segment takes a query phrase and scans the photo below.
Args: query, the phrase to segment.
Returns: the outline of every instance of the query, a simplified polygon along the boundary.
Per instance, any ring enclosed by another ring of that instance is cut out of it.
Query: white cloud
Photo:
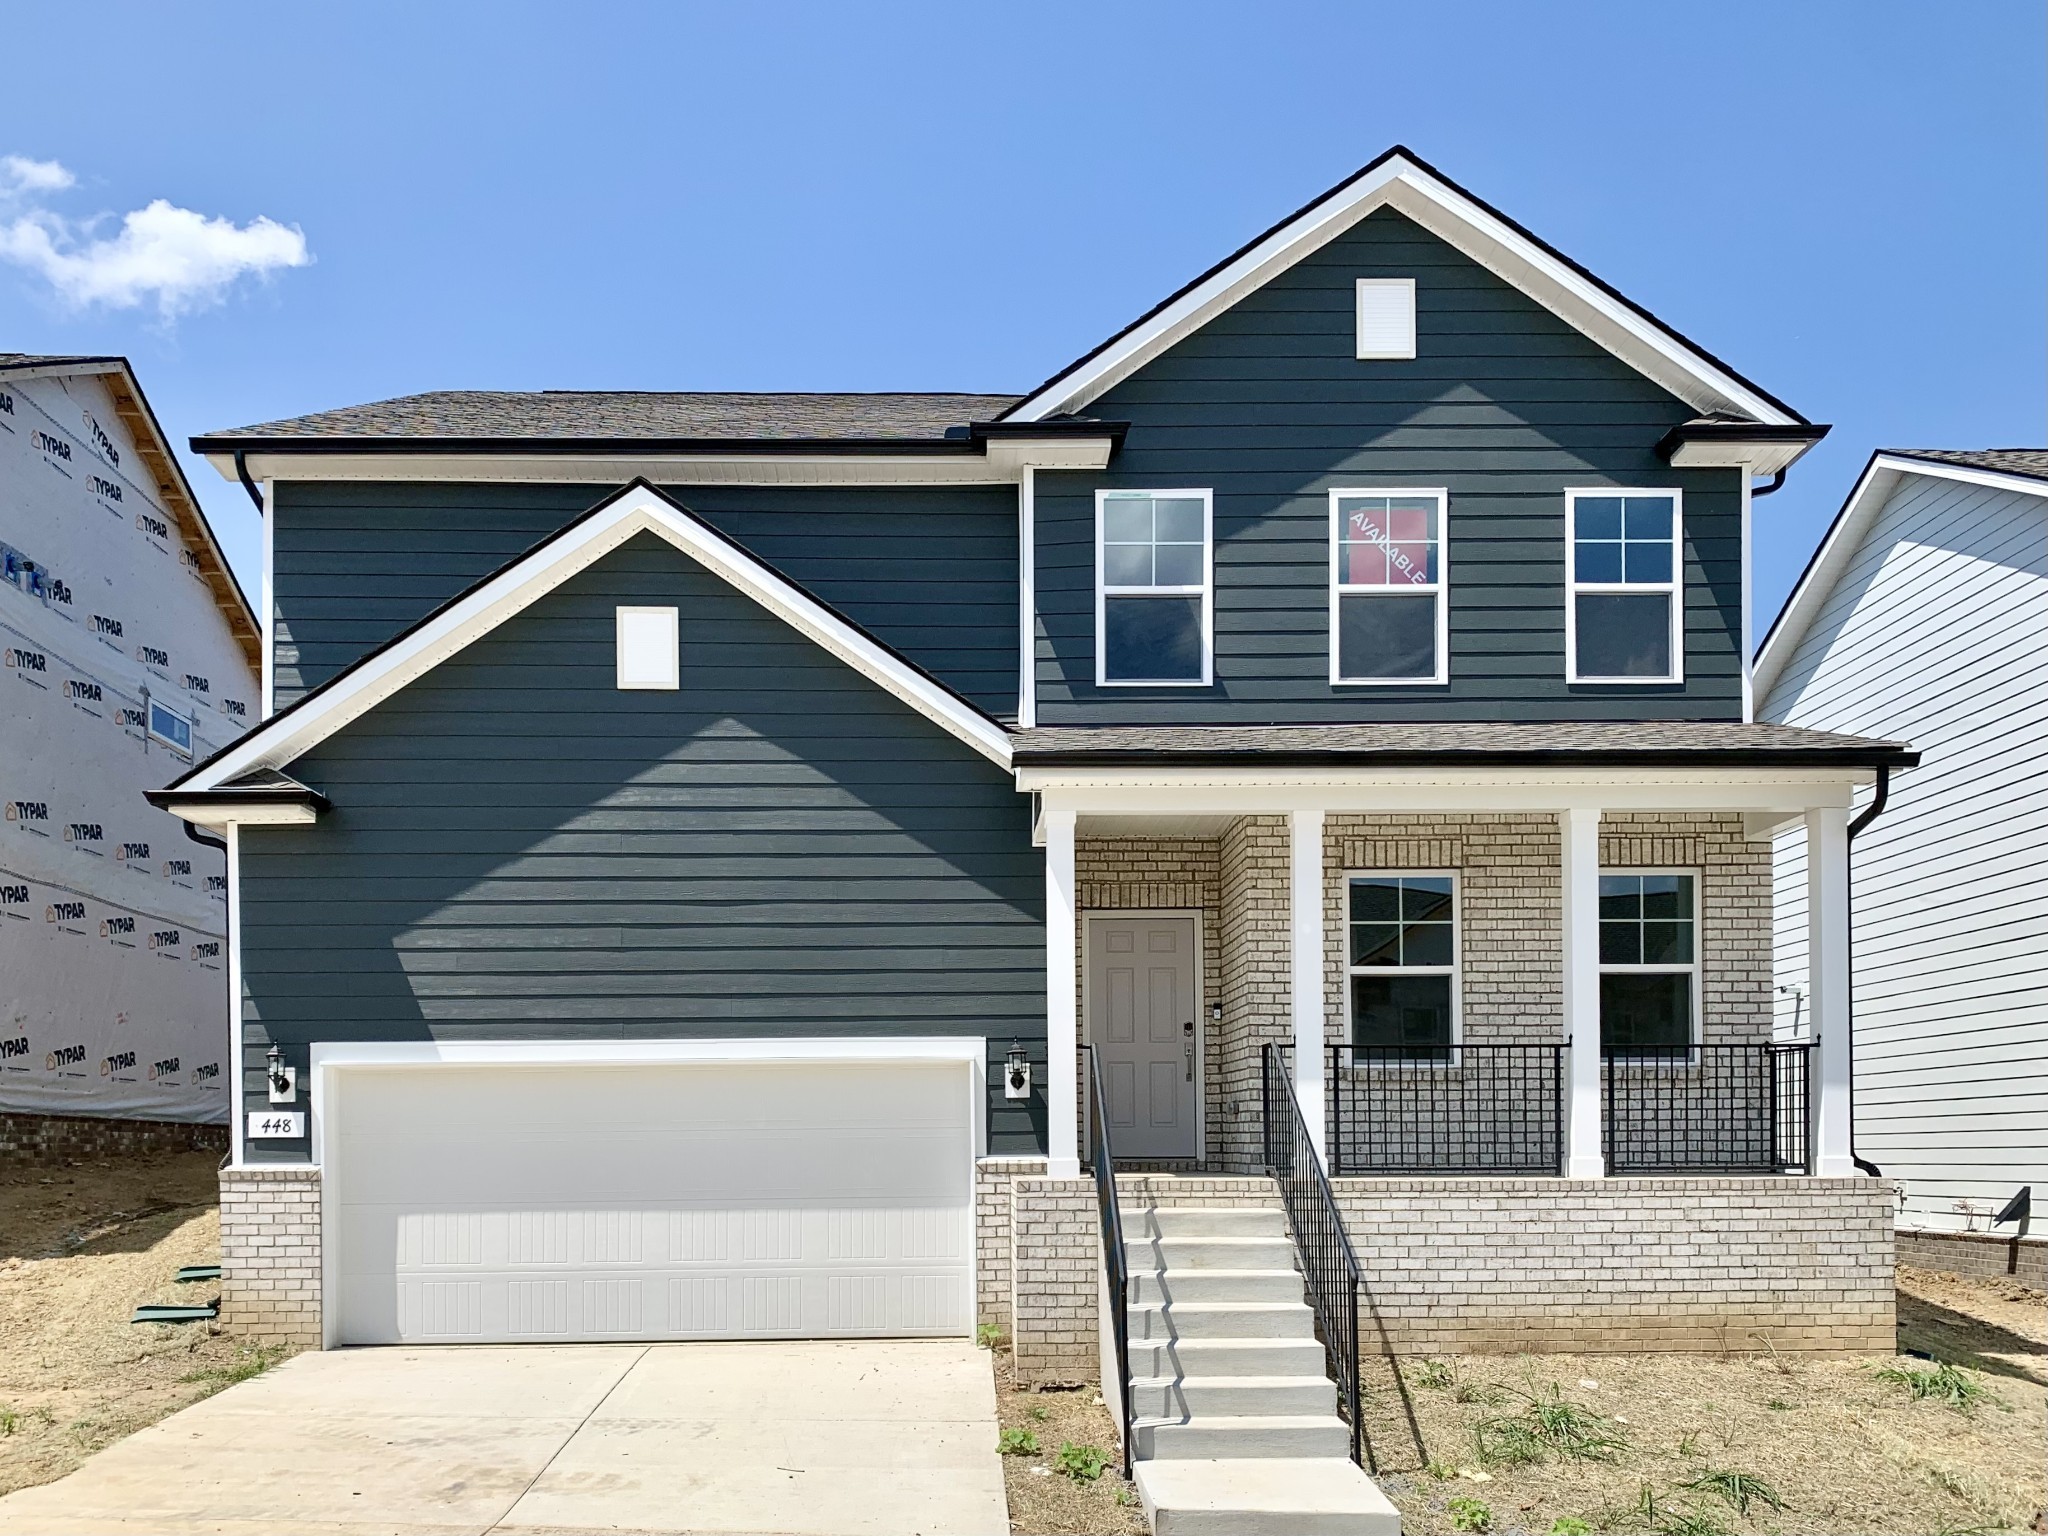
[[[302,231],[261,216],[241,226],[223,217],[209,217],[160,199],[123,216],[117,234],[97,234],[103,219],[75,221],[39,205],[36,194],[63,190],[75,182],[63,165],[11,156],[0,157],[0,258],[25,267],[47,280],[62,300],[77,307],[133,308],[153,300],[164,319],[221,302],[238,278],[308,265],[312,259]]]
[[[0,157],[0,198],[28,192],[44,192],[64,190],[75,184],[75,178],[63,165],[53,161],[38,161],[10,154]]]

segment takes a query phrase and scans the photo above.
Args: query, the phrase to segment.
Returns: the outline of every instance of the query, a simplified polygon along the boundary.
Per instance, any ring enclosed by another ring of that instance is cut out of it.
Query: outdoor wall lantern
[[[1005,1098],[1009,1100],[1028,1099],[1031,1089],[1031,1067],[1021,1041],[1014,1041],[1007,1056],[1004,1084]]]
[[[288,1104],[296,1101],[296,1073],[295,1068],[284,1065],[282,1049],[274,1043],[267,1053],[267,1074],[269,1102],[273,1104]]]

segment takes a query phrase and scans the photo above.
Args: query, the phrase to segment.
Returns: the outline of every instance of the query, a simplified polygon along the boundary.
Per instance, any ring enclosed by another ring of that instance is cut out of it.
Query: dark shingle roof
[[[1346,762],[1351,764],[1603,762],[1724,764],[1751,761],[1909,766],[1915,755],[1906,744],[1780,725],[1677,721],[1667,722],[1506,723],[1482,722],[1284,726],[1043,727],[1016,733],[1014,755],[1018,764]]]
[[[1013,395],[954,393],[773,393],[769,392],[449,391],[423,393],[253,425],[210,435],[202,441],[224,443],[255,438],[562,439],[744,441],[933,440],[962,435],[968,422],[990,420],[1019,399]]]
[[[1883,450],[1900,457],[1924,460],[2048,480],[2048,449],[1929,450],[1911,449]]]

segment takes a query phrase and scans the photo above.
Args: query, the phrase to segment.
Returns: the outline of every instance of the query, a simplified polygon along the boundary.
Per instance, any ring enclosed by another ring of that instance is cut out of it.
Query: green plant
[[[1699,1431],[1691,1431],[1682,1435],[1677,1445],[1677,1454],[1684,1457],[1697,1457],[1700,1453],[1698,1446]]]
[[[284,1357],[285,1351],[278,1346],[258,1346],[244,1349],[234,1359],[223,1365],[204,1368],[187,1374],[180,1379],[185,1383],[206,1385],[208,1391],[203,1395],[208,1396],[261,1374]]]
[[[1135,1489],[1127,1485],[1117,1489],[1116,1502],[1119,1507],[1130,1508],[1140,1507],[1142,1502]]]
[[[1688,1490],[1715,1494],[1739,1514],[1747,1516],[1751,1502],[1766,1504],[1775,1511],[1782,1511],[1785,1507],[1783,1500],[1769,1484],[1751,1474],[1736,1470],[1712,1471],[1681,1485]]]
[[[1448,1481],[1453,1479],[1458,1475],[1455,1468],[1442,1462],[1429,1461],[1424,1469],[1427,1476],[1434,1480],[1441,1481]]]
[[[1779,1399],[1774,1398],[1767,1401],[1765,1405],[1767,1409],[1775,1411],[1791,1411],[1795,1408],[1792,1403]]]
[[[1456,1378],[1454,1369],[1446,1362],[1439,1360],[1427,1360],[1416,1369],[1416,1380],[1418,1385],[1434,1389],[1445,1389],[1452,1386]]]
[[[1936,1400],[1967,1414],[1981,1402],[1998,1400],[1982,1383],[1969,1373],[1950,1363],[1941,1363],[1925,1368],[1899,1363],[1877,1367],[1875,1374],[1879,1381],[1900,1387],[1914,1400]]]
[[[1580,1518],[1569,1516],[1561,1516],[1554,1520],[1546,1536],[1590,1536],[1592,1528],[1588,1522]]]
[[[1000,1431],[997,1447],[999,1454],[1008,1456],[1021,1455],[1034,1456],[1040,1453],[1040,1446],[1034,1431],[1022,1428],[1008,1428]]]
[[[20,1421],[20,1414],[12,1408],[0,1408],[0,1436],[10,1436],[15,1433]]]
[[[1483,1418],[1474,1428],[1474,1444],[1482,1459],[1502,1466],[1542,1462],[1550,1453],[1569,1460],[1609,1461],[1628,1444],[1626,1434],[1610,1420],[1564,1399],[1555,1385],[1545,1396],[1517,1393],[1527,1404],[1518,1415]]]
[[[1000,1326],[990,1323],[979,1324],[976,1331],[977,1347],[992,1350],[1001,1346],[1005,1338],[1004,1332]]]
[[[1041,1423],[1047,1422],[1050,1417],[1049,1411],[1043,1407],[1034,1405],[1027,1411],[1034,1422]]]
[[[1666,1513],[1659,1522],[1649,1527],[1654,1536],[1729,1536],[1728,1529],[1711,1511],[1702,1506],[1696,1506],[1689,1510]]]
[[[1109,1453],[1095,1445],[1077,1445],[1067,1441],[1061,1447],[1054,1461],[1054,1469],[1077,1482],[1093,1482],[1100,1478],[1113,1460]]]
[[[1454,1497],[1448,1501],[1448,1509],[1453,1529],[1460,1532],[1484,1533],[1493,1530],[1493,1514],[1489,1506],[1480,1500],[1468,1497]]]

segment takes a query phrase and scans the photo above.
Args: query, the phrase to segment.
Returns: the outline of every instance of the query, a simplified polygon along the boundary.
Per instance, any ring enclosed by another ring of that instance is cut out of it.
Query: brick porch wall
[[[997,1326],[1007,1337],[1013,1333],[1012,1219],[1013,1183],[1020,1177],[1044,1177],[1047,1165],[1044,1157],[984,1157],[977,1161],[975,1176],[976,1324]]]
[[[1220,900],[1221,992],[1224,1014],[1220,1030],[1217,1077],[1223,1112],[1212,1124],[1214,1158],[1224,1172],[1256,1172],[1264,1169],[1261,1049],[1266,1042],[1283,1043],[1290,1037],[1289,836],[1285,817],[1252,815],[1233,822],[1221,840]]]
[[[239,1338],[297,1349],[321,1348],[322,1228],[319,1170],[246,1168],[221,1171],[222,1324]]]
[[[1894,1352],[1892,1185],[1883,1180],[1786,1178],[1532,1180],[1347,1178],[1334,1181],[1339,1206],[1365,1274],[1370,1314],[1362,1344],[1398,1354],[1587,1352],[1886,1354]]]
[[[1020,1177],[1012,1182],[1012,1263],[1010,1268],[1013,1363],[1018,1382],[1028,1384],[1097,1382],[1101,1373],[1097,1307],[1100,1261],[1099,1219],[1093,1180]]]

